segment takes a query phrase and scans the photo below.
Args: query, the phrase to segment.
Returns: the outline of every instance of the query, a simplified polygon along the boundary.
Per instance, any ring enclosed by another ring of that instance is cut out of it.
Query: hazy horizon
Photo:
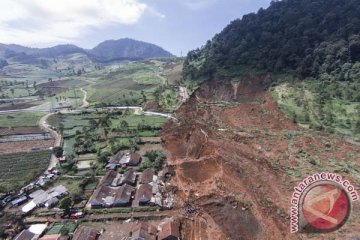
[[[270,0],[244,0],[240,1],[230,0],[225,2],[218,0],[199,0],[195,1],[185,0],[175,0],[171,2],[164,0],[152,0],[148,1],[138,0],[98,0],[76,1],[66,0],[59,2],[51,2],[43,0],[0,0],[2,7],[0,11],[0,43],[9,44],[18,44],[24,46],[38,48],[50,47],[61,44],[73,44],[82,48],[89,49],[106,40],[113,40],[128,38],[155,44],[177,56],[184,55],[190,50],[200,47],[233,20],[251,12],[256,12],[261,7],[265,8],[269,6]]]

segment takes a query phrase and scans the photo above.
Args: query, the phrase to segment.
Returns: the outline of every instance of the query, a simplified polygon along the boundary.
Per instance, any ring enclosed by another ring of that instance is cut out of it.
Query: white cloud
[[[78,39],[85,33],[91,29],[104,27],[113,24],[123,24],[128,25],[137,23],[147,10],[151,15],[162,18],[166,17],[139,0],[0,0],[0,42],[5,43],[38,44],[45,43],[43,44],[63,43]]]
[[[191,10],[195,10],[194,11],[203,9],[212,5],[216,3],[219,0],[180,0],[180,3],[184,5]]]

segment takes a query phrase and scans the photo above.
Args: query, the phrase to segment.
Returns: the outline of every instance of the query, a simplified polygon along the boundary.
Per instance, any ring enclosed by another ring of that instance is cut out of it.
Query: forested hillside
[[[293,73],[300,77],[316,77],[326,74],[345,80],[353,79],[359,71],[359,65],[354,63],[360,60],[360,3],[356,0],[285,0],[272,3],[267,10],[260,9],[257,14],[250,14],[234,21],[218,34],[202,48],[189,52],[186,63],[185,75],[194,74],[192,75],[203,74],[211,75],[215,73],[226,74],[236,74],[235,67],[244,66],[261,71],[265,71],[281,73]],[[198,68],[192,63],[197,61],[202,62]]]
[[[282,80],[290,79],[298,84],[292,88],[293,94],[279,94],[283,97],[293,98],[291,102],[297,102],[296,107],[286,106],[286,113],[296,121],[304,122],[311,122],[320,128],[340,128],[349,132],[360,132],[359,110],[360,94],[360,5],[358,0],[285,0],[281,1],[273,1],[268,9],[261,9],[256,13],[246,15],[241,19],[234,20],[220,33],[216,35],[201,48],[189,52],[184,64],[183,78],[190,80],[219,78],[223,79],[241,79],[241,76],[251,73],[265,74],[270,72],[274,77],[281,76]],[[308,90],[309,96],[304,95],[304,90]],[[309,112],[310,116],[304,116],[303,112]],[[314,109],[313,114],[308,109]],[[302,95],[298,99],[294,97]],[[307,104],[310,100],[314,101]],[[350,117],[346,117],[347,113]]]

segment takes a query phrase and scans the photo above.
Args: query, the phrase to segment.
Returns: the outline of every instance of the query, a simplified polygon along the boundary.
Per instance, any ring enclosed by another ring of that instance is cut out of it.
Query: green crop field
[[[94,84],[87,89],[89,93],[89,101],[93,104],[100,104],[98,103],[117,105],[140,105],[146,100],[151,100],[154,98],[153,94],[159,86],[163,85],[165,80],[160,75],[159,68],[161,64],[156,64],[152,62],[138,62],[117,66],[108,67],[107,72]],[[146,96],[146,99],[143,99],[143,92]]]
[[[33,180],[44,171],[45,171],[50,159],[51,152],[47,150],[41,151],[26,153],[19,153],[0,155],[0,191],[16,189]]]
[[[11,127],[30,126],[38,126],[39,121],[41,117],[45,115],[45,113],[37,112],[17,112],[13,113],[1,113],[0,116],[0,127]]]
[[[350,101],[346,99],[341,99],[338,97],[321,102],[319,99],[319,94],[316,88],[316,84],[320,82],[312,81],[307,81],[305,82],[292,82],[285,84],[281,84],[274,88],[273,95],[274,99],[277,101],[279,108],[283,111],[286,116],[296,122],[306,125],[316,130],[324,130],[330,133],[335,133],[354,139],[360,139],[360,132],[359,128],[360,118],[360,106],[359,102]],[[329,91],[331,94],[335,94],[337,90]],[[345,90],[349,88],[349,86],[343,86]]]
[[[75,230],[77,226],[77,224],[73,222],[68,222],[63,224],[59,223],[55,223],[47,233],[47,235],[60,234],[63,228],[67,229],[69,233],[73,233]]]

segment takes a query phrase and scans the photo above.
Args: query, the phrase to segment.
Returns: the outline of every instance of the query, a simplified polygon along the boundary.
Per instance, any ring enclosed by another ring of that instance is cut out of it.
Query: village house
[[[135,225],[132,230],[131,240],[145,240],[143,239],[150,240],[156,240],[157,230],[157,228],[153,225],[149,223],[143,222],[142,222]]]
[[[139,200],[139,205],[147,205],[145,204],[155,205],[162,206],[162,199],[163,199],[162,195],[160,191],[160,180],[153,169],[147,169],[143,171],[144,172],[140,175],[139,182],[141,185],[138,190],[149,189],[151,188],[151,190],[152,195],[150,199],[146,204],[143,200],[148,197],[144,197]],[[147,191],[148,190],[144,191],[147,192]],[[144,185],[146,186],[141,186]]]
[[[108,171],[102,179],[99,185],[104,186],[111,186],[116,178],[120,176],[119,175],[116,171]]]
[[[118,181],[119,186],[120,185],[126,184],[133,185],[134,185],[136,180],[136,176],[134,171],[135,170],[131,169],[127,171],[121,176],[119,183]]]
[[[139,181],[140,184],[145,184],[153,182],[155,173],[154,169],[147,169],[145,170],[144,170],[140,176]]]
[[[96,240],[100,234],[98,230],[88,227],[79,227],[75,232],[73,237],[72,240]]]
[[[134,191],[134,188],[129,185],[125,184],[121,186],[116,188],[115,188],[107,186],[100,186],[94,193],[90,201],[89,201],[91,208],[101,208],[118,207],[122,207],[129,206],[131,202],[131,197]]]
[[[24,196],[21,196],[11,201],[10,204],[13,207],[17,207],[21,205],[27,201],[28,200],[27,196],[23,195]]]
[[[136,203],[140,206],[148,205],[150,202],[153,196],[152,191],[152,186],[149,184],[141,184],[136,192],[135,199]]]
[[[141,160],[141,155],[137,153],[125,153],[121,151],[120,151],[111,157],[108,163],[105,168],[108,170],[114,170],[118,168],[119,167],[125,168],[129,166],[137,166],[140,164]]]
[[[69,239],[69,237],[67,236],[61,236],[61,234],[53,234],[49,235],[46,235],[40,238],[39,240],[62,240]]]
[[[107,172],[106,174],[99,185],[102,186],[110,186],[115,187],[120,186],[124,184],[135,185],[136,179],[136,175],[134,171],[135,170],[130,169],[127,171],[122,175],[112,170]]]
[[[159,240],[179,240],[180,238],[180,222],[176,219],[172,217],[173,218],[168,218],[163,221],[163,222],[159,224],[158,229],[159,230],[158,237]]]
[[[39,238],[43,233],[47,227],[47,224],[35,224],[33,225],[32,225],[27,229],[24,230],[17,235],[14,239],[15,240],[32,240],[39,239]]]

